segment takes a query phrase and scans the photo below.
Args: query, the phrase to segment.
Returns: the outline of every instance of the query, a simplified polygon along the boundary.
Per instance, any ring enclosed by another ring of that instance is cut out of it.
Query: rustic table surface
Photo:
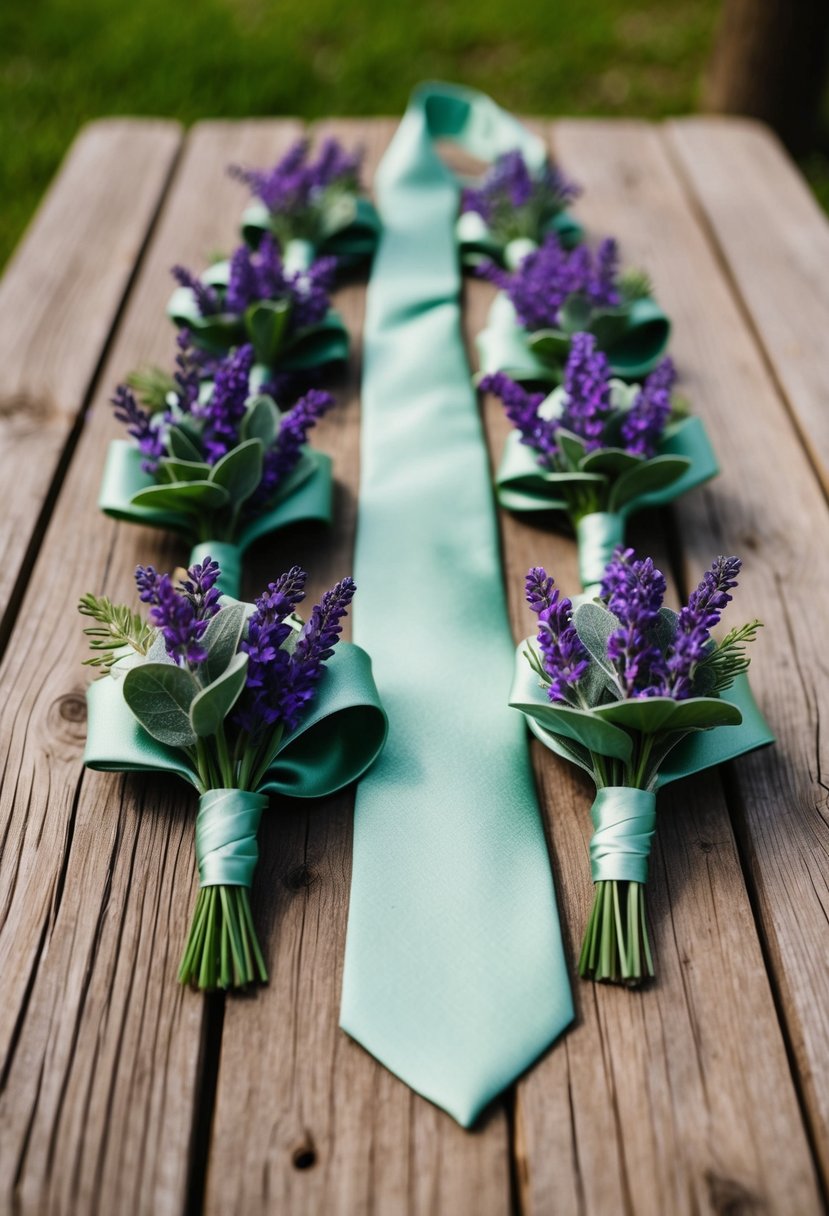
[[[106,446],[117,431],[107,400],[117,381],[139,364],[171,365],[173,333],[164,313],[173,262],[195,266],[234,241],[244,195],[224,166],[270,163],[302,129],[293,121],[207,122],[185,134],[173,122],[123,119],[95,123],[80,134],[0,286],[0,646],[0,976],[0,1204],[3,1212],[245,1216],[267,1213],[567,1214],[819,1213],[829,1180],[829,757],[821,721],[828,721],[829,477],[829,226],[779,146],[763,129],[742,122],[690,119],[658,127],[637,121],[535,122],[585,193],[576,210],[592,235],[617,234],[626,262],[646,266],[675,325],[672,348],[685,391],[707,424],[723,475],[664,515],[645,520],[631,540],[662,556],[678,596],[720,551],[744,556],[739,615],[764,619],[751,679],[779,743],[664,794],[649,893],[659,981],[640,993],[575,981],[576,1025],[469,1134],[410,1091],[337,1029],[349,885],[353,794],[307,807],[276,807],[264,826],[254,905],[272,980],[249,997],[205,997],[177,985],[175,974],[194,896],[193,796],[176,781],[83,771],[85,646],[74,604],[84,590],[130,599],[138,561],[171,569],[186,553],[171,537],[103,519],[95,502]],[[249,593],[296,559],[310,564],[315,591],[351,570],[359,476],[359,354],[365,287],[352,284],[336,297],[355,340],[349,383],[317,439],[336,459],[337,521],[331,533],[299,529],[261,545],[247,571]],[[570,767],[533,745],[567,947],[573,960],[591,899],[587,862],[589,790]],[[575,549],[567,540],[502,514],[505,571],[516,638],[531,626],[520,592],[526,567],[543,561],[567,588],[576,588]],[[389,120],[324,122],[318,128],[364,145],[371,170],[394,130]],[[466,333],[480,330],[493,288],[475,281],[466,289]],[[483,407],[494,457],[507,427],[497,402]]]

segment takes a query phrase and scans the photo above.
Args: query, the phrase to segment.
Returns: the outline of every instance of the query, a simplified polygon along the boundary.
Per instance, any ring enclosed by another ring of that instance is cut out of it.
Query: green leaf
[[[168,445],[174,458],[184,461],[198,463],[202,461],[202,454],[194,441],[180,424],[168,427]]]
[[[578,709],[563,705],[540,702],[515,706],[531,717],[549,732],[575,741],[594,753],[629,761],[632,753],[632,740],[625,731],[597,716],[596,711]]]
[[[560,331],[551,329],[543,329],[530,334],[527,339],[527,344],[531,351],[540,359],[548,363],[561,364],[566,360],[569,351],[570,339],[568,335]]]
[[[607,645],[610,635],[621,627],[615,615],[602,605],[588,601],[578,606],[573,615],[573,623],[583,644],[593,659],[615,684],[616,672],[607,654]]]
[[[738,725],[742,722],[742,714],[739,708],[731,702],[718,698],[696,697],[678,703],[670,724],[670,730],[710,729],[717,726]]]
[[[135,494],[131,500],[132,505],[150,508],[195,514],[220,509],[229,503],[229,495],[223,487],[211,481],[183,482],[148,487]]]
[[[627,329],[629,324],[627,309],[606,309],[595,312],[590,321],[589,330],[595,337],[600,349],[606,350],[621,338]]]
[[[671,697],[651,697],[620,700],[597,708],[595,712],[604,719],[624,728],[646,734],[653,734],[665,729],[674,729],[668,725],[674,713],[676,703]]]
[[[611,476],[621,474],[643,463],[643,457],[631,453],[619,448],[608,447],[596,450],[584,456],[580,463],[580,469],[586,472],[600,473]]]
[[[279,409],[271,397],[264,395],[259,395],[248,403],[247,412],[241,424],[240,432],[243,439],[259,439],[266,450],[272,445],[279,431],[281,417]]]
[[[209,477],[210,466],[204,462],[187,460],[166,457],[161,459],[159,463],[168,483],[187,482],[205,480]]]
[[[616,511],[641,495],[666,487],[681,477],[691,464],[689,458],[665,455],[652,458],[623,474],[614,485],[610,495],[609,511]]]
[[[199,692],[190,706],[190,722],[196,735],[200,737],[215,735],[244,689],[248,662],[248,654],[238,652],[233,658],[222,675]]]
[[[662,607],[659,612],[659,616],[652,631],[655,644],[664,654],[673,641],[675,636],[679,614],[667,607]]]
[[[191,725],[189,714],[191,704],[199,692],[198,683],[190,672],[174,664],[146,663],[129,671],[124,680],[123,693],[126,703],[137,720],[152,737],[165,744],[176,747],[188,747],[196,743],[196,736]]]
[[[226,669],[237,651],[245,623],[248,607],[245,603],[232,603],[225,606],[211,619],[200,641],[207,651],[207,656],[202,669],[209,684],[215,681]]]
[[[568,464],[573,471],[577,471],[582,468],[585,455],[585,440],[564,428],[560,428],[556,433],[556,440]]]
[[[237,506],[246,501],[256,489],[261,481],[264,451],[261,439],[255,438],[247,440],[231,450],[214,465],[210,473],[210,482],[224,488],[233,504]]]
[[[260,301],[249,306],[244,315],[245,328],[254,347],[257,360],[269,365],[274,363],[284,343],[291,305],[287,299],[277,301]]]
[[[592,312],[592,306],[586,296],[579,294],[572,294],[567,298],[559,311],[559,320],[562,330],[568,335],[587,330],[589,325]]]

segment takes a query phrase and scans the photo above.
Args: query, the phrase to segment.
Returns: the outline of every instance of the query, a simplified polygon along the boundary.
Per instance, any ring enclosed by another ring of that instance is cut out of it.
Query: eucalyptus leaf
[[[719,726],[736,726],[742,722],[742,714],[740,709],[730,701],[716,697],[695,697],[678,703],[670,725],[671,730],[708,729]]]
[[[670,724],[677,703],[671,697],[646,697],[621,700],[599,707],[594,711],[602,718],[619,726],[644,734],[653,734],[666,729],[673,729]]]
[[[589,325],[593,309],[588,298],[581,294],[571,294],[565,301],[559,311],[558,318],[562,330],[568,335],[587,330]]]
[[[244,627],[249,606],[241,602],[226,603],[210,621],[200,641],[208,653],[202,669],[209,684],[215,681],[226,669],[237,651]]]
[[[254,347],[257,360],[269,365],[275,362],[284,344],[291,306],[289,301],[284,299],[277,301],[259,301],[249,306],[244,315],[244,325]]]
[[[563,428],[559,428],[556,433],[556,441],[572,471],[577,471],[584,468],[585,450],[585,442],[582,438]]]
[[[585,455],[581,461],[579,466],[582,471],[597,473],[614,476],[624,473],[642,464],[645,458],[619,448],[609,447],[596,450]]]
[[[243,439],[259,439],[266,450],[273,444],[280,427],[280,411],[272,398],[266,395],[260,395],[253,398],[248,404],[246,414],[241,425],[240,432]]]
[[[182,425],[174,425],[169,427],[167,432],[168,444],[173,457],[179,460],[197,463],[202,461],[202,454]]]
[[[600,349],[608,349],[624,335],[629,325],[629,317],[626,309],[603,309],[595,312],[592,316],[588,328],[595,337]]]
[[[690,459],[683,457],[665,455],[652,458],[621,475],[611,491],[609,506],[609,510],[616,511],[639,496],[652,491],[664,488],[680,478],[690,466]]]
[[[234,505],[238,506],[246,501],[254,492],[261,482],[264,451],[262,441],[256,437],[245,441],[225,454],[213,467],[210,472],[210,482],[223,488]]]
[[[183,513],[198,514],[205,511],[214,511],[228,504],[229,496],[226,490],[212,481],[203,481],[189,482],[183,481],[168,484],[146,487],[135,494],[131,500],[132,505],[160,510],[170,510]]]
[[[202,461],[195,461],[165,457],[158,463],[169,483],[200,481],[208,479],[210,472],[210,466]]]
[[[615,615],[602,605],[588,601],[576,607],[573,617],[573,623],[580,639],[590,655],[615,685],[615,671],[607,653],[607,645],[610,635],[621,627]]]
[[[166,745],[182,748],[194,745],[197,738],[190,721],[189,709],[200,689],[193,675],[175,664],[148,662],[129,671],[124,680],[123,689],[124,699],[136,719],[153,738]]]
[[[190,722],[196,735],[200,737],[215,735],[240,696],[245,686],[248,661],[248,655],[244,653],[236,653],[222,675],[201,690],[190,704]]]
[[[547,363],[562,364],[566,359],[569,351],[570,341],[569,335],[558,330],[546,329],[536,331],[528,336],[527,344],[531,351],[540,359]]]
[[[628,762],[632,754],[632,739],[625,731],[599,717],[595,711],[578,709],[568,706],[546,702],[522,704],[516,706],[550,732],[579,743],[589,751]]]

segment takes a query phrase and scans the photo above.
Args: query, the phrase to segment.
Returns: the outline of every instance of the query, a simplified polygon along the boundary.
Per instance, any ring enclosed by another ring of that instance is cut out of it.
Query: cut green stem
[[[240,886],[219,885],[203,887],[199,891],[188,937],[178,974],[179,982],[192,984],[203,990],[241,988],[256,982],[267,982],[268,974],[254,926],[248,888]]]
[[[645,909],[645,888],[641,883],[626,881],[602,880],[596,883],[593,903],[580,954],[578,967],[581,977],[598,981],[620,983],[634,987],[655,974],[648,934]]]

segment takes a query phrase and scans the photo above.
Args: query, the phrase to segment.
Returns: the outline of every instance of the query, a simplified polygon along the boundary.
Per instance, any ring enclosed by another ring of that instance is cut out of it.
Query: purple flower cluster
[[[565,370],[563,383],[565,396],[564,406],[559,422],[561,426],[584,439],[587,451],[593,451],[603,446],[603,437],[606,425],[612,412],[610,396],[610,367],[607,357],[597,349],[595,337],[588,333],[576,333],[573,337]]]
[[[490,225],[496,224],[505,213],[530,206],[543,217],[552,216],[573,201],[581,192],[579,187],[571,181],[553,164],[547,163],[539,174],[532,175],[520,150],[516,149],[499,155],[479,188],[466,188],[462,194],[461,207],[462,212],[476,212]]]
[[[572,691],[588,671],[589,657],[572,623],[572,602],[567,598],[561,598],[553,580],[542,567],[531,568],[526,577],[526,598],[531,609],[538,617],[538,641],[544,669],[549,679],[547,694],[551,702],[572,703]]]
[[[354,595],[355,587],[352,579],[346,578],[325,594],[302,629],[292,652],[285,649],[284,644],[292,632],[288,619],[304,597],[307,575],[300,567],[294,567],[277,579],[255,603],[255,610],[249,620],[247,637],[240,645],[249,658],[245,693],[235,715],[238,726],[255,738],[265,730],[282,724],[288,732],[297,725],[307,705],[312,699],[326,660],[330,657],[341,633],[341,621]]]
[[[554,234],[549,234],[541,247],[528,254],[514,272],[504,271],[493,263],[484,264],[480,273],[505,291],[513,305],[521,325],[531,331],[559,327],[559,311],[569,296],[583,296],[594,309],[618,306],[621,299],[616,283],[618,272],[618,252],[616,242],[610,238],[603,240],[594,255],[585,245],[567,253]]]
[[[152,474],[157,471],[159,461],[166,453],[161,421],[154,418],[138,404],[132,391],[125,385],[118,385],[111,400],[116,420],[126,425],[128,434],[135,439],[143,458],[140,466],[146,472]]]
[[[151,605],[150,622],[162,631],[168,655],[180,664],[198,665],[206,659],[207,653],[200,641],[210,620],[219,610],[219,593],[216,584],[220,571],[218,563],[207,557],[204,562],[190,567],[186,578],[176,586],[168,574],[159,574],[153,566],[137,567],[135,577],[141,601]]]
[[[663,694],[680,700],[692,695],[694,675],[698,664],[703,660],[711,642],[710,630],[718,624],[723,611],[732,598],[729,592],[736,586],[742,560],[734,556],[730,557],[719,556],[715,560],[696,589],[689,598],[688,604],[681,609],[673,642],[667,653],[663,681]]]
[[[479,391],[492,393],[502,400],[507,416],[519,432],[523,443],[533,448],[539,454],[538,463],[547,466],[558,451],[556,436],[561,422],[555,418],[546,419],[538,414],[539,408],[544,398],[544,393],[529,393],[519,384],[501,372],[482,377],[479,383]]]
[[[205,419],[205,425],[202,435],[202,445],[205,458],[210,465],[214,464],[239,443],[239,426],[245,414],[249,391],[249,380],[254,358],[253,346],[246,344],[235,349],[216,369],[212,393],[204,406],[199,407],[199,415]]]
[[[248,169],[235,165],[229,166],[229,174],[250,188],[252,194],[259,198],[271,212],[295,217],[300,216],[311,207],[323,192],[334,185],[358,190],[362,151],[348,153],[334,137],[322,141],[316,160],[312,159],[309,140],[299,139],[274,166],[267,170]]]
[[[627,451],[648,458],[653,456],[671,412],[671,393],[676,380],[676,371],[672,360],[666,357],[645,380],[624,420],[621,430],[621,435]]]
[[[270,235],[265,235],[256,251],[252,251],[245,245],[238,246],[231,257],[228,286],[225,298],[225,308],[228,312],[241,315],[251,304],[262,300],[275,301],[288,299],[291,305],[289,324],[293,331],[319,324],[329,309],[329,293],[333,284],[336,267],[336,259],[329,257],[317,259],[307,270],[289,274],[285,271],[279,246]]]
[[[193,292],[200,315],[205,316],[215,315],[221,311],[221,302],[217,291],[212,287],[206,284],[184,266],[178,264],[171,268],[171,275],[181,287],[188,288]]]
[[[618,549],[607,566],[601,588],[601,596],[608,608],[619,620],[620,628],[611,633],[607,645],[607,652],[616,669],[623,697],[661,695],[665,671],[662,651],[656,643],[654,630],[660,614],[666,588],[665,576],[655,567],[651,558],[633,560],[633,550]]]
[[[296,466],[310,430],[335,403],[331,394],[320,390],[309,390],[281,419],[279,429],[274,444],[265,452],[262,479],[251,504],[254,508],[270,501],[280,485]]]

